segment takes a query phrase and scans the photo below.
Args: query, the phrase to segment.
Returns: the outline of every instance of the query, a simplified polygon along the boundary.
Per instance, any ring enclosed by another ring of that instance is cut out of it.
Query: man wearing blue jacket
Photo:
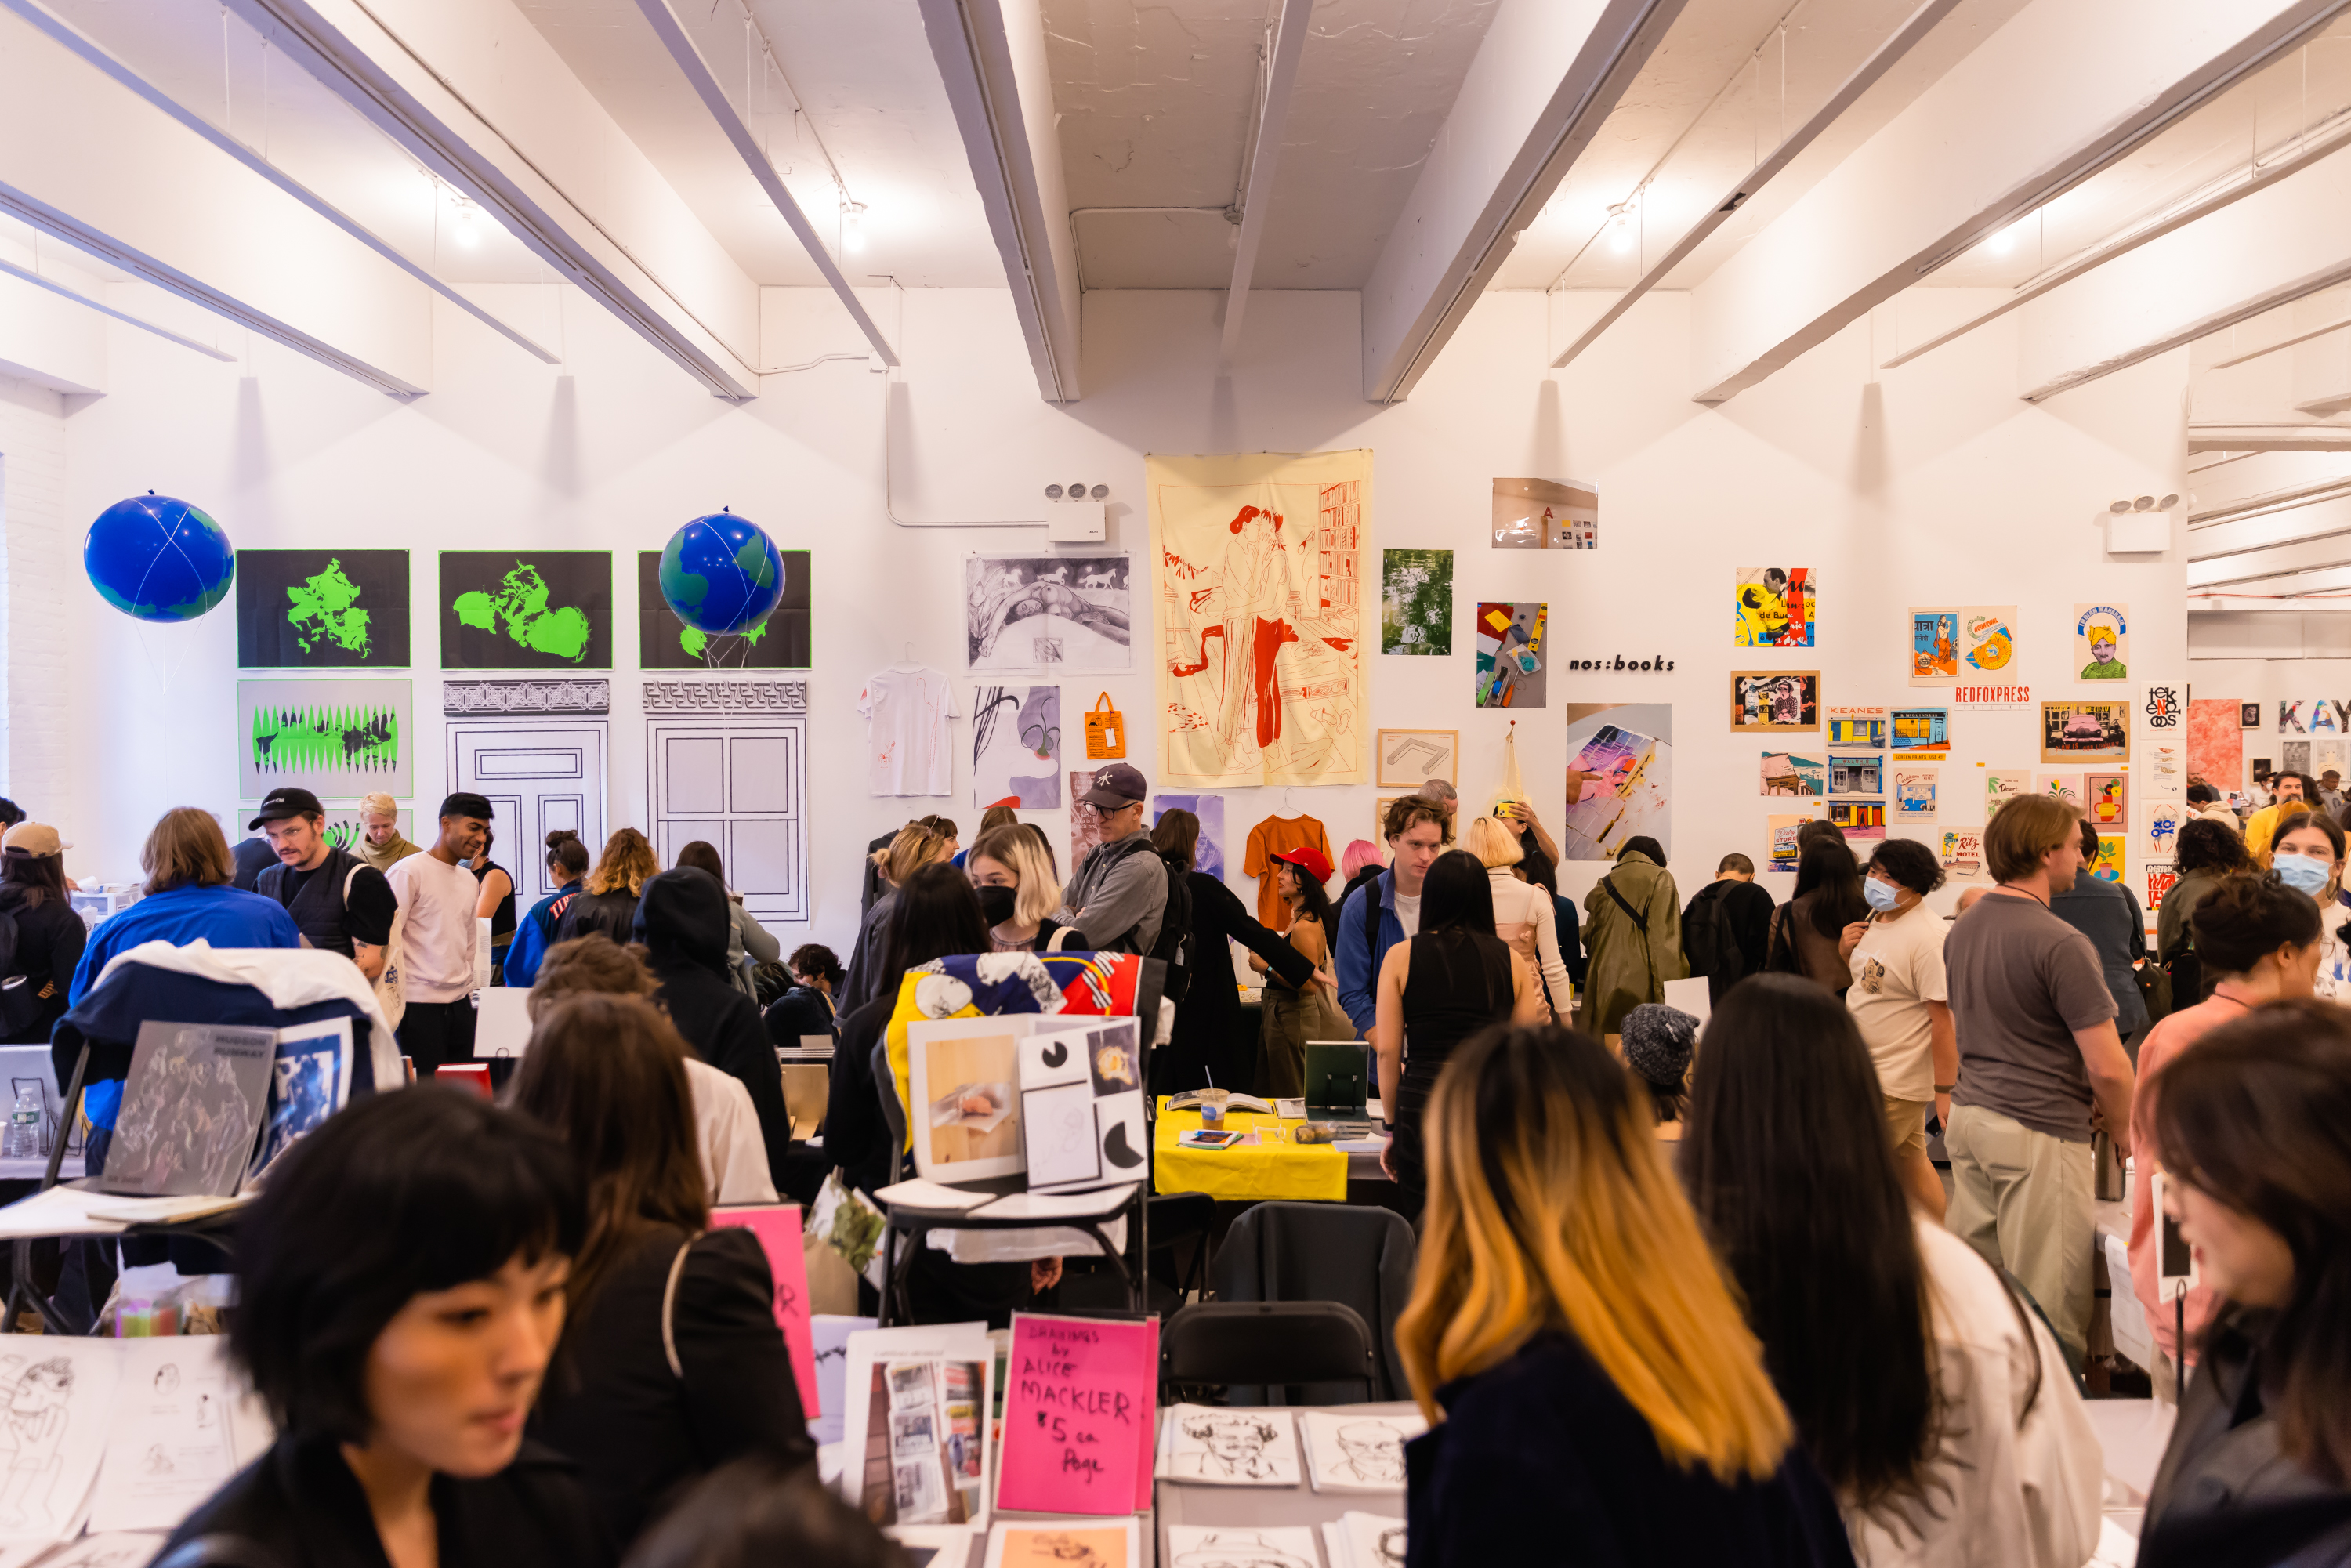
[[[1441,804],[1419,796],[1406,796],[1390,803],[1382,825],[1390,852],[1390,869],[1348,895],[1341,910],[1332,946],[1336,961],[1339,1003],[1363,1036],[1368,1039],[1375,1016],[1379,969],[1388,949],[1417,932],[1423,877],[1452,839],[1452,821]],[[1367,928],[1367,910],[1377,917]]]

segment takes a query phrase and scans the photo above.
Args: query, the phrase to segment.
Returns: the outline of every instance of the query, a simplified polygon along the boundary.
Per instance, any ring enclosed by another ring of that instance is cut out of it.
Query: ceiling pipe
[[[1314,6],[1314,0],[1284,0],[1270,63],[1258,136],[1251,159],[1243,202],[1232,277],[1228,292],[1219,346],[1219,365],[1229,367],[1237,349],[1257,256],[1272,207],[1270,197],[1279,162],[1282,135]]]
[[[47,290],[107,316],[222,361],[235,363],[238,357],[109,305],[37,272],[0,258],[0,272]]]

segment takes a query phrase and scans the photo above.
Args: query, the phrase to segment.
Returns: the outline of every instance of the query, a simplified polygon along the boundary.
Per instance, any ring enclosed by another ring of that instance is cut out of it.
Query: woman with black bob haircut
[[[2177,1220],[2206,1283],[2227,1303],[2206,1334],[2148,1501],[2139,1561],[2143,1568],[2215,1563],[2340,1563],[2351,1556],[2351,1023],[2338,1006],[2309,1000],[2273,1004],[2215,1030],[2163,1069],[2154,1131],[2167,1173],[2166,1212]]]
[[[2024,1568],[2074,1568],[2098,1541],[2103,1455],[2054,1341],[1973,1249],[1907,1205],[1883,1124],[1879,1081],[1856,1028],[1841,1001],[1795,976],[1764,974],[1733,987],[1707,1023],[1698,1059],[1681,1170],[1702,1224],[1737,1283],[1772,1379],[1814,1464],[1840,1497],[1857,1561],[1865,1564],[1995,1562]]]
[[[1819,835],[1803,845],[1800,855],[1796,890],[1790,902],[1773,913],[1766,960],[1766,970],[1802,974],[1840,996],[1852,981],[1839,942],[1848,925],[1867,919],[1870,909],[1864,894],[1862,873],[1854,853],[1842,838]]]
[[[564,1324],[570,1269],[587,1229],[579,1175],[567,1150],[541,1126],[459,1090],[424,1085],[374,1095],[337,1114],[286,1154],[239,1226],[240,1301],[230,1319],[228,1350],[276,1420],[277,1441],[181,1524],[158,1562],[191,1546],[188,1560],[308,1568],[591,1568],[615,1561],[614,1545],[567,1464],[525,1439],[525,1426]]]
[[[2194,950],[2193,932],[2187,922],[2197,904],[2226,877],[2255,869],[2240,832],[2227,822],[2199,816],[2181,824],[2175,841],[2177,883],[2164,896],[2159,912],[2156,951],[2158,963],[2173,976],[2172,1007],[2179,1009],[2210,998],[2218,977],[2206,972]],[[2196,995],[2184,994],[2191,982]]]

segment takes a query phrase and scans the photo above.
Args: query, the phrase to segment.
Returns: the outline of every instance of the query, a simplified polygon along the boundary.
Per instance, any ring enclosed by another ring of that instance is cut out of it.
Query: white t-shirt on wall
[[[403,955],[402,999],[413,1003],[441,1004],[465,998],[475,988],[475,952],[478,937],[475,912],[479,898],[479,883],[474,873],[463,866],[444,864],[429,852],[406,856],[384,873],[405,916],[401,943]]]
[[[1934,1088],[1929,1002],[1948,1002],[1944,945],[1950,925],[1922,900],[1898,917],[1873,920],[1850,958],[1853,983],[1846,994],[1847,1007],[1870,1052],[1886,1098],[1919,1102],[1931,1100]]]
[[[891,666],[870,677],[860,695],[857,711],[868,720],[868,766],[870,792],[878,796],[945,795],[952,793],[952,735],[948,720],[957,715],[950,677],[928,667]]]

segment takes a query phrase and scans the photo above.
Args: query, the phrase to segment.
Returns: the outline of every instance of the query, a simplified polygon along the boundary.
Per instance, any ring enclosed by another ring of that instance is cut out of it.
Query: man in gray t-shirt
[[[2079,932],[2049,912],[2049,898],[2071,887],[2081,865],[2078,811],[2052,796],[2012,799],[1998,809],[1984,836],[1985,857],[2000,885],[1954,923],[1945,946],[1949,997],[1956,1029],[1960,1067],[1946,1137],[1955,1183],[1947,1225],[1990,1260],[2015,1274],[2077,1356],[2086,1348],[2094,1239],[2091,1134],[2100,1123],[2122,1150],[2127,1136],[2134,1074],[2114,1024],[2116,1009],[2094,947]]]

